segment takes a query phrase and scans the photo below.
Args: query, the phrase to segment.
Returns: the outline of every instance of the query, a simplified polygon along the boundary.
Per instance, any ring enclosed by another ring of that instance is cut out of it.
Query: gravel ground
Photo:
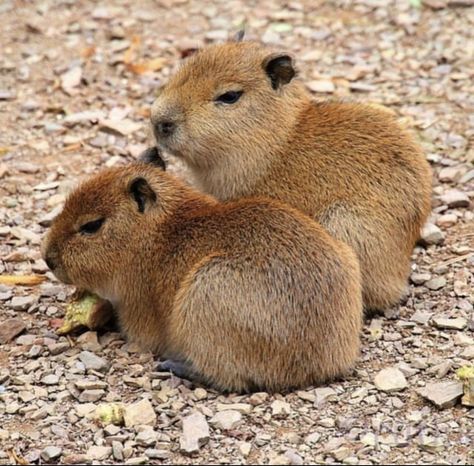
[[[348,464],[409,463],[474,464],[474,412],[460,402],[460,387],[454,374],[459,367],[473,364],[474,172],[474,8],[471,0],[382,1],[378,0],[229,1],[164,0],[133,2],[129,0],[102,2],[64,0],[31,2],[4,0],[0,5],[2,24],[0,37],[0,274],[47,276],[43,283],[33,286],[0,286],[0,463],[140,463],[266,464],[341,463]],[[329,385],[286,394],[224,395],[156,371],[153,356],[139,351],[114,332],[89,332],[59,338],[54,330],[61,324],[65,305],[73,290],[56,282],[40,258],[39,244],[46,227],[61,207],[66,192],[83,176],[100,168],[128,162],[139,154],[148,142],[147,120],[155,92],[190,48],[224,39],[246,19],[248,36],[292,51],[298,59],[301,77],[318,98],[343,97],[385,104],[397,112],[407,125],[418,132],[434,172],[433,216],[424,234],[425,244],[414,249],[411,281],[405,303],[365,323],[362,355],[352,376]],[[94,419],[96,408],[103,403],[122,403],[125,407],[125,426],[103,425]]]

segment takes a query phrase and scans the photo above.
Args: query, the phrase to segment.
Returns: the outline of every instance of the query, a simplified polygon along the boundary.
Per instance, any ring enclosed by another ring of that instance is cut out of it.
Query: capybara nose
[[[167,120],[161,120],[163,121],[159,121],[156,125],[156,129],[158,133],[159,136],[163,137],[167,137],[171,135],[175,130],[176,126],[174,122]]]

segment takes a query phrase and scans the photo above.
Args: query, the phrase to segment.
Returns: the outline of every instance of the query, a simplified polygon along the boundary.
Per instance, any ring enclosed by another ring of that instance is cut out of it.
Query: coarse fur
[[[189,187],[171,175],[149,165],[135,164],[126,167],[107,169],[81,184],[68,198],[63,211],[54,221],[43,243],[43,256],[59,279],[95,293],[113,303],[121,329],[130,339],[164,357],[184,362],[212,385],[224,390],[247,391],[256,389],[275,391],[321,383],[343,375],[352,368],[359,353],[362,306],[359,265],[352,249],[329,235],[320,225],[302,213],[278,201],[261,198],[222,203]],[[96,232],[91,230],[100,218],[102,223]]]
[[[199,188],[221,200],[236,199],[252,195],[264,195],[284,201],[313,217],[337,238],[346,242],[356,251],[361,265],[364,304],[367,309],[382,310],[398,302],[405,289],[410,267],[410,256],[431,208],[431,169],[413,135],[398,124],[393,113],[377,105],[335,101],[317,102],[294,75],[292,58],[286,54],[273,52],[255,42],[230,42],[205,48],[187,59],[162,90],[152,107],[152,124],[155,130],[162,121],[173,122],[173,132],[165,135],[156,130],[157,142],[161,147],[186,162]],[[228,91],[242,91],[240,99],[232,104],[221,103],[219,96]]]

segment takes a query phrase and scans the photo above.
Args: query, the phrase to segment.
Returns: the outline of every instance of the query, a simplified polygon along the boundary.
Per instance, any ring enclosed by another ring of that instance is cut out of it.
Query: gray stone
[[[9,307],[17,311],[24,311],[29,309],[32,305],[36,303],[36,297],[32,296],[17,296],[13,298],[12,297],[11,303],[10,301]]]
[[[22,320],[18,319],[9,319],[0,324],[0,344],[2,345],[10,342],[18,335],[23,332],[26,328],[26,324]]]
[[[57,375],[53,374],[49,374],[41,379],[41,383],[42,383],[45,385],[57,385],[59,381],[59,377]]]
[[[158,438],[158,434],[151,428],[147,428],[138,433],[135,439],[138,445],[146,447],[148,447],[152,446],[157,442]]]
[[[380,390],[386,392],[393,392],[402,390],[406,388],[408,384],[404,375],[399,369],[395,368],[387,368],[382,370],[375,376],[374,381],[375,386]]]
[[[421,234],[421,241],[426,245],[432,245],[443,244],[445,237],[444,233],[440,229],[440,228],[430,222],[423,227]]]
[[[124,421],[126,427],[132,427],[138,425],[154,425],[156,421],[156,414],[151,403],[148,399],[142,399],[142,400],[133,404],[129,405],[124,408]]]
[[[444,409],[445,408],[454,406],[463,393],[463,386],[461,382],[449,381],[450,382],[431,383],[418,390],[419,394],[433,403],[440,408]]]
[[[461,330],[465,328],[467,324],[467,320],[462,317],[454,318],[434,317],[432,320],[434,324],[437,328],[444,329],[448,329]]]
[[[87,351],[84,351],[79,354],[79,360],[83,363],[87,370],[94,370],[100,372],[107,372],[111,364],[104,359],[98,356],[91,352]]]
[[[271,403],[272,413],[273,416],[287,416],[287,415],[291,414],[291,408],[290,404],[284,401],[278,400],[276,400]]]
[[[98,389],[94,389],[92,390],[85,390],[80,394],[79,399],[80,402],[95,402],[99,400],[105,395],[105,391],[103,390]]]
[[[231,430],[236,428],[242,419],[242,415],[240,412],[233,410],[227,410],[218,413],[209,421],[211,425],[218,429],[225,430]]]
[[[180,449],[182,453],[191,454],[198,452],[200,448],[206,444],[209,440],[209,427],[205,418],[201,413],[196,412],[188,416],[183,419],[183,431],[180,440]]]
[[[148,458],[152,459],[156,459],[165,460],[170,458],[171,454],[171,452],[166,450],[158,449],[148,449],[144,451],[144,453]]]
[[[464,193],[460,191],[456,190],[451,190],[441,196],[440,200],[450,208],[462,208],[469,207],[470,203],[469,197]]]
[[[431,274],[427,273],[411,273],[410,278],[411,282],[416,285],[421,285],[430,280],[431,276]]]
[[[41,453],[41,458],[42,458],[44,462],[49,463],[53,460],[57,459],[58,458],[62,455],[62,449],[58,447],[53,446],[49,446],[45,448],[44,448]]]
[[[443,277],[435,277],[437,278],[433,278],[425,283],[426,287],[431,290],[436,291],[442,288],[446,285],[446,279]]]
[[[112,448],[107,446],[95,446],[95,445],[90,447],[87,451],[86,455],[89,459],[94,460],[101,461],[106,459],[110,456],[112,452]]]

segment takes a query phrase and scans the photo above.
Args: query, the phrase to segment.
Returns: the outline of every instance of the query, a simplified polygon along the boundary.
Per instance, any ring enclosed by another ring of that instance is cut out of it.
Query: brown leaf
[[[140,46],[141,40],[139,36],[133,36],[132,39],[130,47],[125,51],[123,58],[123,63],[128,64],[132,62],[132,58],[133,54],[138,47]]]
[[[46,281],[46,277],[42,275],[0,275],[0,284],[14,286],[16,285],[21,286],[34,286],[40,284],[45,281]]]
[[[160,70],[164,67],[167,61],[165,58],[157,58],[145,62],[137,63],[126,63],[126,68],[130,71],[136,74],[143,74],[147,72],[151,72]]]
[[[10,455],[10,460],[12,460],[16,463],[14,464],[25,465],[31,464],[27,461],[27,460],[15,452],[13,449],[8,451],[9,457]]]
[[[90,46],[83,48],[80,54],[82,58],[90,58],[95,54],[96,50],[95,46]]]

